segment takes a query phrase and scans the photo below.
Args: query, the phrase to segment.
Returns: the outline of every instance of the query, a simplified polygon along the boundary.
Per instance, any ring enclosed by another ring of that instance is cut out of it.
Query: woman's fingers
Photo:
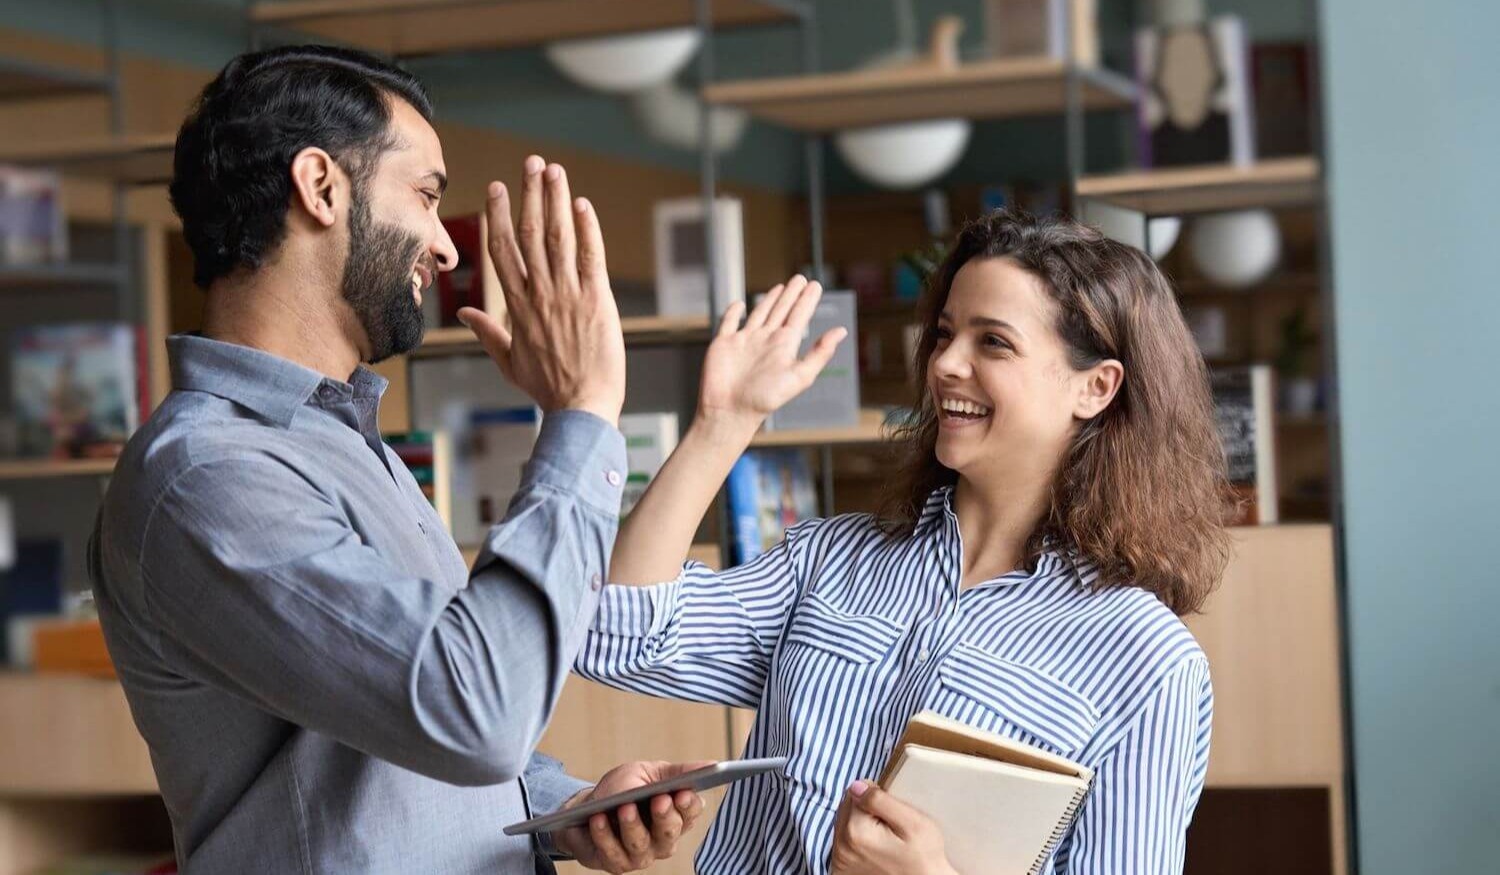
[[[740,321],[745,309],[745,304],[741,301],[736,301],[730,305],[721,318],[716,335],[722,337],[735,333],[739,327]]]
[[[847,335],[847,329],[839,327],[825,332],[814,344],[803,358],[793,365],[793,371],[805,385],[809,385],[828,364],[840,343]]]
[[[790,310],[786,320],[787,327],[798,329],[799,334],[803,333],[814,315],[822,293],[822,285],[815,281],[808,284]]]
[[[759,328],[766,323],[767,317],[786,288],[786,284],[778,284],[771,289],[756,305],[750,313],[745,326],[747,330]]]
[[[784,324],[791,310],[808,285],[806,278],[799,274],[791,278],[786,285],[785,289],[766,318],[766,327],[772,330],[779,328]]]

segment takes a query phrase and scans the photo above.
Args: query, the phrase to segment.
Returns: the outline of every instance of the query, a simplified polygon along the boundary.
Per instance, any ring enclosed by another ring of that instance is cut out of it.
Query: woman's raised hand
[[[798,275],[770,290],[740,326],[745,304],[737,302],[726,311],[706,355],[699,398],[698,418],[737,423],[754,432],[768,415],[808,388],[827,364],[848,331],[840,327],[824,333],[801,359],[797,354],[822,293],[821,285]]]

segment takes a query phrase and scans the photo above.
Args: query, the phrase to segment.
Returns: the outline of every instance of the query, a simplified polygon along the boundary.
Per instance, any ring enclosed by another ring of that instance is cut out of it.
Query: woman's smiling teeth
[[[971,421],[985,418],[990,415],[992,409],[974,402],[962,399],[942,398],[939,403],[945,419],[955,419],[963,421]]]

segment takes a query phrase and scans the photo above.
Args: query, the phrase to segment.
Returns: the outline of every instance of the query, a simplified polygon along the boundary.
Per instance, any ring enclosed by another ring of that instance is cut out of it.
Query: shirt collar
[[[1050,539],[1044,544],[1045,550],[1037,559],[1035,568],[1030,571],[1016,571],[979,585],[983,587],[998,583],[1025,583],[1053,578],[1070,566],[1075,577],[1093,566],[1085,560],[1071,562],[1059,549],[1055,540]],[[954,486],[944,486],[935,490],[929,495],[918,522],[917,531],[929,535],[945,532],[954,539],[960,539],[957,517],[953,507]]]
[[[261,350],[189,334],[168,337],[167,348],[173,388],[216,395],[248,409],[264,419],[284,427],[289,426],[296,414],[322,386],[330,387],[330,398],[379,400],[387,385],[386,379],[360,365],[348,382],[333,380],[313,370]]]

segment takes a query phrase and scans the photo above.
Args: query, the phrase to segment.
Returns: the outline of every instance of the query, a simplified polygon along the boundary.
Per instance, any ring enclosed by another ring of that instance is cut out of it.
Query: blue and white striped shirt
[[[1174,873],[1182,870],[1185,831],[1203,787],[1208,758],[1212,697],[1207,660],[1187,628],[1154,595],[1133,586],[1090,590],[1096,571],[1047,553],[1031,574],[1021,570],[961,591],[962,546],[949,488],[931,495],[912,538],[888,538],[867,514],[800,523],[779,546],[746,565],[720,573],[690,562],[676,581],[649,587],[608,586],[575,670],[613,687],[664,697],[758,709],[745,756],[788,756],[786,774],[761,776],[732,786],[695,862],[699,873],[827,873],[837,808],[852,780],[877,776],[910,717],[923,708],[1070,757],[1097,771],[1094,787],[1073,828],[1048,865],[1056,873]]]

